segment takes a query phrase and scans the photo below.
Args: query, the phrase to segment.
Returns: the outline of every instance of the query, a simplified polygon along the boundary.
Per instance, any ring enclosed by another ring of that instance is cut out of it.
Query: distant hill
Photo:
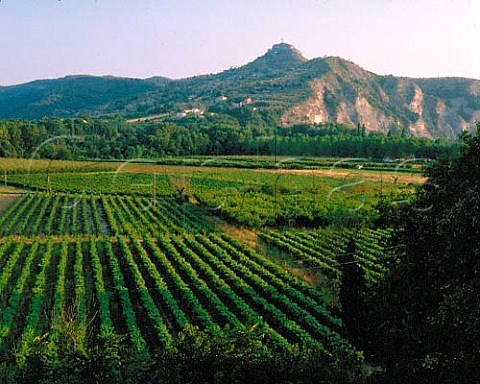
[[[19,85],[0,88],[0,118],[17,118],[32,119],[57,116],[64,117],[82,114],[98,114],[115,111],[123,111],[128,108],[129,103],[140,97],[144,98],[146,94],[162,85],[159,80],[153,79],[149,82],[144,80],[112,77],[98,77],[81,75],[79,76],[70,76],[53,80],[39,80]]]
[[[280,43],[273,46],[266,54],[243,66],[227,70],[217,74],[199,76],[178,80],[156,77],[142,80],[111,77],[71,76],[55,80],[45,80],[19,85],[0,88],[0,118],[20,118],[33,119],[45,116],[60,116],[121,114],[128,118],[140,117],[195,108],[237,114],[239,107],[257,111],[259,118],[269,124],[280,124],[286,126],[302,123],[336,122],[354,126],[363,123],[367,132],[401,133],[434,138],[454,138],[463,130],[473,130],[476,121],[480,120],[480,80],[457,78],[418,79],[389,76],[380,76],[368,71],[349,61],[336,57],[319,58],[308,60],[294,47],[288,44]]]

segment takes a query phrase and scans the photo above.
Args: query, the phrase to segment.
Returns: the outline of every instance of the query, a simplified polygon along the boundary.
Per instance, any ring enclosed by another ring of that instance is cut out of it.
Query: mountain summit
[[[308,61],[298,49],[292,45],[282,42],[280,43],[274,44],[267,52],[264,56],[271,55],[275,55],[279,56],[284,59],[291,56],[297,58],[300,62]]]
[[[283,42],[274,45],[265,54],[246,66],[254,66],[261,71],[269,70],[280,71],[294,68],[308,60],[301,54],[301,52],[292,45]]]
[[[432,138],[454,138],[464,130],[474,130],[476,121],[480,121],[480,81],[461,78],[416,79],[403,77],[381,76],[368,71],[349,61],[336,57],[327,57],[308,60],[293,46],[284,42],[274,45],[263,55],[243,66],[226,70],[220,73],[177,80],[163,78],[137,79],[86,77],[69,77],[0,88],[0,118],[17,118],[36,119],[45,116],[64,117],[82,115],[93,115],[120,114],[126,117],[141,117],[195,108],[229,114],[237,118],[251,114],[255,115],[255,124],[283,125],[310,124],[331,122],[353,126],[363,124],[368,132],[399,133]]]
[[[244,76],[265,76],[270,77],[276,75],[282,75],[289,71],[293,70],[302,64],[308,61],[301,53],[301,52],[292,45],[283,42],[274,45],[263,55],[243,66],[234,68],[233,72],[230,70],[223,72],[224,75],[225,73]]]

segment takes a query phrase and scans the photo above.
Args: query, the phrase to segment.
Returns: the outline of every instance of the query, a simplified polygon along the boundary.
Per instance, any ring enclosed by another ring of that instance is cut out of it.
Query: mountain
[[[47,116],[59,116],[63,117],[82,114],[96,114],[125,109],[130,101],[138,97],[143,97],[151,91],[165,84],[166,80],[153,79],[149,81],[108,76],[102,77],[80,75],[78,76],[70,76],[53,80],[39,80],[19,85],[0,88],[0,118],[12,118],[35,119]]]
[[[293,124],[335,122],[354,126],[364,124],[367,132],[399,133],[406,132],[416,136],[435,138],[455,138],[462,130],[473,130],[476,121],[480,120],[480,80],[457,78],[414,79],[405,77],[381,76],[368,71],[349,61],[336,57],[327,57],[308,60],[292,45],[281,43],[275,45],[262,56],[243,66],[229,69],[220,73],[175,80],[159,77],[141,80],[111,77],[69,76],[61,79],[36,81],[30,83],[0,88],[0,118],[39,118],[45,116],[57,116],[122,114],[127,117],[138,117],[195,108],[238,115],[238,109],[247,108],[257,111],[259,116],[268,123],[288,126]]]
[[[258,58],[252,62],[242,67],[244,73],[250,73],[255,74],[259,73],[268,74],[276,73],[281,74],[285,71],[291,70],[308,61],[294,46],[284,43],[276,44],[268,50],[266,54]]]

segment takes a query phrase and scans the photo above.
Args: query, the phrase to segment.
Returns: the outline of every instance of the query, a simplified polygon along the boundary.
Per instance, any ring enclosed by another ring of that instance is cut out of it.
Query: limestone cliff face
[[[383,92],[379,93],[371,86],[372,74],[351,63],[335,58],[325,59],[331,70],[324,75],[311,81],[310,86],[313,93],[312,97],[287,110],[283,116],[282,123],[288,125],[304,122],[317,123],[334,122],[355,125],[359,122],[365,124],[367,132],[374,131],[386,132],[388,127],[395,121],[383,111],[375,107],[369,94],[374,94],[381,99],[383,103],[389,103],[389,97]]]
[[[85,76],[76,76],[53,80],[38,81],[9,87],[0,87],[0,118],[13,118],[34,119],[46,116],[73,116],[115,114],[137,115],[146,108],[153,114],[158,114],[158,107],[172,106],[174,110],[201,106],[206,109],[213,107],[226,113],[239,107],[245,99],[251,100],[247,108],[254,108],[266,117],[265,123],[289,125],[301,123],[316,123],[335,122],[355,126],[359,123],[364,124],[368,132],[407,133],[417,136],[436,138],[454,138],[463,130],[474,130],[475,123],[480,120],[480,80],[458,78],[416,79],[406,77],[380,76],[368,71],[349,61],[334,57],[317,58],[308,60],[293,46],[282,42],[273,46],[262,56],[245,65],[214,74],[176,80],[153,78],[143,80]],[[225,96],[226,100],[217,105],[219,96]]]
[[[323,123],[328,121],[353,125],[360,123],[365,125],[367,132],[382,132],[397,131],[404,127],[414,136],[433,138],[455,138],[462,130],[474,130],[476,122],[480,120],[480,80],[442,78],[436,79],[420,79],[398,78],[391,76],[378,76],[361,68],[353,63],[337,58],[325,58],[329,71],[310,81],[311,97],[287,109],[282,117],[282,124],[289,125],[300,123]]]

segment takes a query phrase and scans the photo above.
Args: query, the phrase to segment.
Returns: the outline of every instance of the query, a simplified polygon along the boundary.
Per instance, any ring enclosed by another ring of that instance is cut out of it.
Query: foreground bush
[[[217,335],[207,334],[194,327],[189,327],[182,332],[172,345],[148,355],[132,351],[121,336],[112,333],[99,339],[94,346],[87,348],[75,346],[68,335],[62,335],[55,344],[45,338],[36,339],[25,355],[14,357],[0,366],[0,382],[35,383],[179,383],[350,383],[361,381],[362,373],[361,356],[355,353],[331,356],[320,350],[293,347],[288,350],[275,350],[266,346],[263,340],[263,333],[261,329],[253,328],[249,330],[226,330]]]

